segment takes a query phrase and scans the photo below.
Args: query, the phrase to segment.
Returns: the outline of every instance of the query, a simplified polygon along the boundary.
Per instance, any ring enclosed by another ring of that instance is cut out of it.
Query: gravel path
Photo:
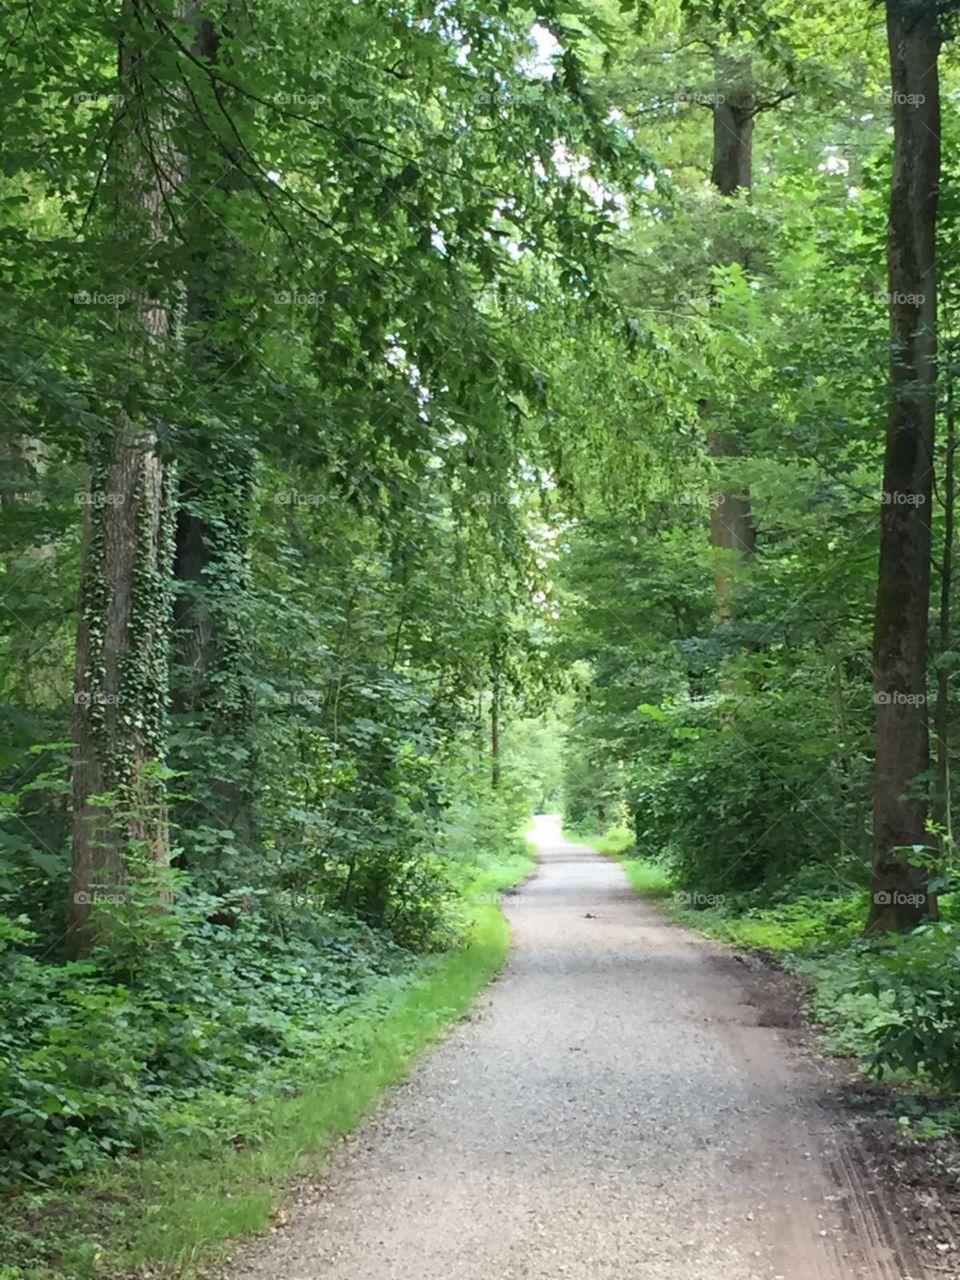
[[[540,818],[536,829],[542,859],[538,874],[507,902],[515,945],[505,971],[477,1009],[333,1158],[322,1189],[304,1187],[289,1209],[289,1226],[257,1241],[234,1260],[232,1280],[784,1280],[920,1280],[922,1272],[902,1251],[880,1191],[861,1174],[843,1121],[830,1108],[825,1075],[751,1004],[749,972],[716,946],[674,925],[632,893],[619,866],[562,840],[556,819]]]

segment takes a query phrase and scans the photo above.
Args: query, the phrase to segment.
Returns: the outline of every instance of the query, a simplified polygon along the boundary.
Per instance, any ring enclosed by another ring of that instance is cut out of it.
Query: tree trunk
[[[888,276],[891,341],[891,400],[886,439],[874,645],[876,748],[873,803],[874,827],[874,895],[866,929],[875,932],[906,928],[927,916],[926,872],[909,861],[909,847],[928,844],[926,826],[929,756],[926,698],[926,655],[930,586],[932,466],[936,402],[936,221],[940,158],[940,119],[938,74],[939,36],[936,5],[926,0],[887,0],[886,10],[893,96],[894,154],[888,238]]]
[[[713,108],[713,146],[712,183],[723,196],[730,197],[742,189],[749,189],[752,182],[752,147],[754,127],[755,99],[749,60],[719,54],[716,60],[716,83],[718,91]],[[722,491],[711,496],[711,546],[737,554],[741,560],[751,557],[756,549],[756,536],[748,492]],[[720,620],[730,617],[733,580],[729,563],[721,561],[714,570],[716,613]],[[709,432],[708,437],[709,454],[716,458],[734,458],[742,451],[734,433]],[[704,416],[709,418],[709,406],[705,401],[701,408]]]
[[[953,351],[951,351],[947,374],[945,425],[946,429],[946,444],[944,486],[944,527],[941,563],[941,581],[939,607],[938,656],[942,657],[949,652],[951,639],[952,572],[955,535],[955,497],[956,426],[955,419]],[[941,830],[941,851],[945,860],[953,847],[951,805],[951,787],[949,729],[949,691],[950,669],[941,663],[937,668],[937,687],[935,713],[936,759],[936,783],[934,795],[934,818]],[[929,915],[935,919],[939,916],[936,895],[931,892]]]
[[[156,453],[154,432],[125,423],[105,448],[103,464],[95,467],[86,510],[76,661],[73,785],[73,852],[68,924],[69,950],[75,955],[87,950],[92,940],[91,909],[97,896],[115,900],[132,865],[165,866],[168,852],[165,790],[159,767],[163,765],[167,690],[171,550],[170,499],[163,467]],[[165,898],[165,886],[158,880],[157,901]]]
[[[250,593],[248,554],[252,520],[254,457],[235,440],[232,445],[196,438],[192,469],[181,485],[181,504],[177,515],[175,563],[176,593],[174,625],[175,657],[173,702],[179,746],[175,763],[191,775],[188,785],[193,799],[179,803],[176,818],[181,829],[196,825],[233,832],[232,851],[255,856],[255,755],[253,739],[253,700],[250,684],[251,656],[251,620],[246,606]]]
[[[141,881],[137,896],[153,896],[159,905],[169,900],[169,888],[162,873],[168,862],[168,829],[164,766],[169,667],[172,534],[170,479],[157,452],[157,424],[135,420],[125,405],[136,400],[141,387],[132,383],[110,389],[109,399],[118,406],[115,431],[94,446],[85,515],[76,653],[74,738],[72,871],[68,915],[67,949],[81,955],[93,943],[98,923],[91,909],[100,895],[108,905],[119,900],[124,882],[136,873]],[[161,245],[167,231],[166,209],[179,166],[171,149],[150,130],[150,112],[139,91],[140,41],[146,38],[132,3],[125,8],[127,25],[118,60],[119,83],[124,90],[127,136],[110,176],[115,218],[108,234],[141,237],[147,246]],[[148,285],[148,267],[133,287],[131,308],[119,316],[139,380],[157,379],[154,359],[172,332],[172,310]],[[145,150],[144,138],[150,138],[153,154]]]
[[[711,495],[711,543],[713,547],[737,553],[742,561],[751,558],[756,552],[756,532],[751,512],[749,494],[735,491],[723,491]],[[729,618],[731,613],[730,602],[734,585],[729,565],[721,562],[714,570],[716,614],[719,619]],[[711,433],[707,441],[710,455],[717,458],[737,457],[741,451],[737,438],[731,434]]]
[[[250,599],[249,545],[252,527],[255,452],[235,423],[215,419],[209,412],[200,424],[178,433],[178,453],[185,461],[177,523],[174,568],[176,586],[173,688],[177,769],[186,772],[191,799],[179,802],[175,815],[177,826],[185,831],[190,849],[178,861],[202,862],[205,851],[219,863],[223,848],[205,849],[206,842],[188,837],[190,830],[231,831],[230,851],[255,857],[255,754],[253,738],[252,653],[252,624],[247,607]],[[203,200],[191,204],[190,241],[198,247],[191,260],[187,291],[188,357],[199,385],[215,386],[243,375],[247,364],[244,354],[211,338],[221,314],[219,297],[237,278],[236,250],[225,240],[223,219],[208,216]],[[214,185],[235,195],[246,182],[234,167],[223,171],[225,156],[208,154],[207,150],[186,157],[185,167],[202,190]],[[194,12],[196,31],[192,53],[210,65],[219,61],[219,33],[213,23]]]
[[[713,106],[713,156],[711,182],[723,196],[733,196],[739,189],[749,189],[752,185],[752,150],[755,110],[755,101],[749,60],[719,54],[716,60],[716,100]]]
[[[493,680],[491,706],[491,780],[492,786],[495,790],[499,788],[501,779],[500,732],[500,690],[499,673],[495,671]]]

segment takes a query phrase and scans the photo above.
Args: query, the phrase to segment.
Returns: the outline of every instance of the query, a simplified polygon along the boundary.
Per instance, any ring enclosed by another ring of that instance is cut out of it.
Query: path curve
[[[291,1211],[290,1225],[244,1249],[233,1263],[232,1280],[706,1280],[922,1280],[917,1263],[906,1256],[879,1187],[864,1185],[844,1124],[828,1109],[824,1074],[763,1018],[721,948],[675,925],[632,893],[619,866],[562,839],[557,818],[538,818],[539,873],[507,901],[515,944],[505,970],[477,1008],[334,1156],[319,1195],[306,1187]]]

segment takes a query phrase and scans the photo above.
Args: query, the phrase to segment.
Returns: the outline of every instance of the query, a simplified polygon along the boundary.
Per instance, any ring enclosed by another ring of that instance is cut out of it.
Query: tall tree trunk
[[[499,672],[495,668],[493,680],[490,716],[491,720],[491,780],[492,786],[495,790],[499,788],[501,779],[500,722],[501,696]]]
[[[207,412],[198,424],[178,432],[178,454],[185,459],[176,528],[173,699],[177,767],[188,774],[191,799],[177,803],[176,826],[195,835],[179,862],[202,863],[205,854],[219,864],[224,850],[196,837],[197,830],[232,833],[231,852],[255,858],[255,752],[253,739],[252,622],[247,608],[250,598],[249,546],[253,520],[255,453],[238,425]],[[198,247],[191,262],[187,292],[188,356],[199,384],[226,387],[246,370],[244,355],[211,339],[221,315],[220,298],[237,274],[236,250],[225,242],[223,220],[209,216],[202,198],[192,204],[191,242]],[[216,186],[234,196],[245,181],[220,154],[211,156],[208,149],[186,157],[186,165],[201,191]],[[208,64],[218,63],[219,35],[213,23],[193,12],[197,30],[191,53]]]
[[[713,547],[738,554],[741,560],[747,560],[756,553],[756,531],[752,516],[749,494],[742,491],[725,490],[711,496],[711,543]],[[734,578],[728,563],[719,563],[714,570],[716,616],[722,620],[731,617],[731,598],[734,586]],[[734,458],[741,454],[739,441],[734,434],[710,432],[708,439],[708,448],[711,456],[717,458]]]
[[[957,441],[955,416],[953,350],[951,350],[946,375],[947,380],[945,413],[946,441],[944,481],[944,528],[941,561],[941,579],[937,654],[941,658],[949,652],[951,639],[952,571],[955,535],[955,469]],[[950,669],[941,663],[937,668],[937,687],[935,711],[936,763],[936,781],[933,810],[934,818],[942,832],[942,851],[945,858],[953,847],[951,804],[949,693]],[[936,894],[930,893],[930,914],[933,919],[938,917]]]
[[[98,921],[92,910],[98,895],[114,902],[132,873],[152,879],[139,890],[162,904],[170,896],[163,873],[168,859],[167,804],[163,776],[168,688],[172,534],[170,481],[157,450],[157,424],[140,421],[126,405],[136,402],[140,388],[132,383],[111,390],[111,399],[118,404],[116,429],[94,446],[86,504],[76,654],[74,739],[72,863],[67,944],[70,953],[81,954],[92,944]],[[146,38],[133,0],[125,8],[127,42],[121,45],[118,68],[128,112],[126,143],[118,152],[110,183],[115,203],[115,236],[139,236],[147,246],[159,245],[167,232],[166,210],[177,159],[151,126],[150,112],[140,93],[140,43]],[[173,326],[171,306],[150,293],[145,275],[133,285],[133,306],[119,317],[139,379],[157,378],[153,365]]]
[[[926,661],[930,585],[932,468],[936,402],[936,337],[937,315],[935,260],[940,144],[938,61],[940,42],[936,5],[928,0],[887,0],[886,11],[893,97],[894,154],[888,239],[888,278],[891,339],[891,402],[886,439],[874,645],[876,752],[873,800],[874,832],[874,896],[866,928],[872,932],[907,928],[927,915],[926,872],[909,861],[909,846],[925,845],[929,762]]]
[[[713,146],[712,183],[723,196],[730,197],[752,185],[752,147],[756,106],[749,60],[721,54],[716,59],[717,99],[713,107]],[[723,491],[713,495],[711,501],[711,546],[738,554],[741,560],[751,557],[756,549],[756,533],[748,494],[741,491]],[[717,618],[724,619],[730,616],[733,579],[728,563],[719,562],[714,573]],[[711,431],[707,434],[710,455],[719,459],[737,457],[741,451],[736,434]],[[709,418],[710,408],[705,401],[700,409]]]

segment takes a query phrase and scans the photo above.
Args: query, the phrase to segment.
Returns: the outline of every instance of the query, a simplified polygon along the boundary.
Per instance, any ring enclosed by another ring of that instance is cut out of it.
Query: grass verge
[[[224,1099],[235,1117],[230,1138],[170,1141],[141,1160],[119,1163],[72,1193],[20,1198],[18,1209],[19,1225],[6,1232],[5,1253],[24,1257],[24,1266],[0,1261],[0,1280],[115,1280],[132,1275],[196,1280],[216,1273],[236,1238],[268,1228],[276,1204],[294,1179],[318,1171],[333,1140],[357,1127],[388,1087],[407,1077],[419,1056],[467,1012],[479,991],[498,973],[510,948],[509,928],[495,898],[530,873],[535,860],[531,850],[492,864],[472,882],[466,895],[467,939],[457,950],[427,958],[406,985],[382,992],[360,1009],[344,1014],[335,1072],[327,1061],[300,1060],[285,1095]],[[43,1235],[42,1258],[31,1247],[31,1236]]]

